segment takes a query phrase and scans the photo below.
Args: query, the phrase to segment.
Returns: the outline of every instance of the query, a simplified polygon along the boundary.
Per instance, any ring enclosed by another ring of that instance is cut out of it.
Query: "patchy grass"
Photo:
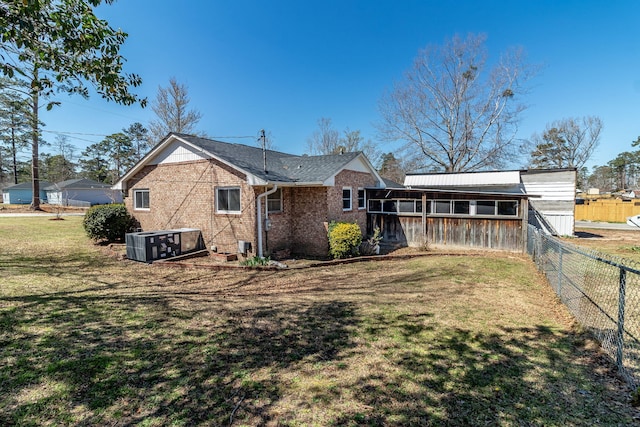
[[[580,228],[576,230],[576,238],[565,239],[570,243],[585,247],[612,255],[625,258],[640,264],[640,229],[636,230],[619,230],[597,229]]]
[[[51,222],[44,218],[0,218],[0,277],[0,425],[281,425],[285,426],[370,425],[628,425],[637,422],[635,410],[627,404],[628,394],[592,341],[575,331],[565,310],[560,307],[527,258],[506,255],[431,257],[402,261],[361,263],[294,271],[208,271],[151,266],[107,258],[83,236],[80,217]]]

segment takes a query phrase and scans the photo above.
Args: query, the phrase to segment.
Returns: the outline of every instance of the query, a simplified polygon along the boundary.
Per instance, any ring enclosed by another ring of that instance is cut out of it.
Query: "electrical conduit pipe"
[[[261,211],[261,199],[267,196],[276,192],[279,187],[275,183],[273,188],[257,196],[257,218],[258,234],[257,239],[258,253],[258,257],[263,258],[263,227]],[[268,218],[268,204],[265,208],[265,219]]]

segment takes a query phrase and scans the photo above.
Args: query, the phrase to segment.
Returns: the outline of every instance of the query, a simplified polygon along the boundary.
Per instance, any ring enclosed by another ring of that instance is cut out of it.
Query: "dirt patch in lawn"
[[[562,239],[569,243],[628,259],[635,262],[640,262],[640,229],[636,230],[620,230],[602,229],[576,228],[575,237],[567,238]]]

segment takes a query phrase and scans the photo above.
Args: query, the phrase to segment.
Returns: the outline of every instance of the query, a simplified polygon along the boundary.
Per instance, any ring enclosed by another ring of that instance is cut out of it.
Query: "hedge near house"
[[[109,242],[120,241],[124,240],[125,234],[132,231],[136,225],[136,221],[129,213],[123,204],[111,204],[107,205],[97,205],[89,209],[84,217],[83,224],[85,231],[90,238],[96,241],[105,240]]]
[[[328,234],[330,255],[336,259],[359,255],[359,248],[362,241],[362,233],[358,224],[342,222],[330,222],[328,230]]]

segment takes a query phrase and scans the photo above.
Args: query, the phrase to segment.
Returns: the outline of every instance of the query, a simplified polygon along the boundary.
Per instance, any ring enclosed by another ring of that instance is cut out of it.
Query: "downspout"
[[[263,228],[261,210],[261,199],[267,196],[276,192],[279,187],[275,183],[273,188],[257,196],[257,222],[258,234],[257,239],[258,253],[258,257],[263,258]],[[268,205],[265,210],[265,218],[268,218]]]

